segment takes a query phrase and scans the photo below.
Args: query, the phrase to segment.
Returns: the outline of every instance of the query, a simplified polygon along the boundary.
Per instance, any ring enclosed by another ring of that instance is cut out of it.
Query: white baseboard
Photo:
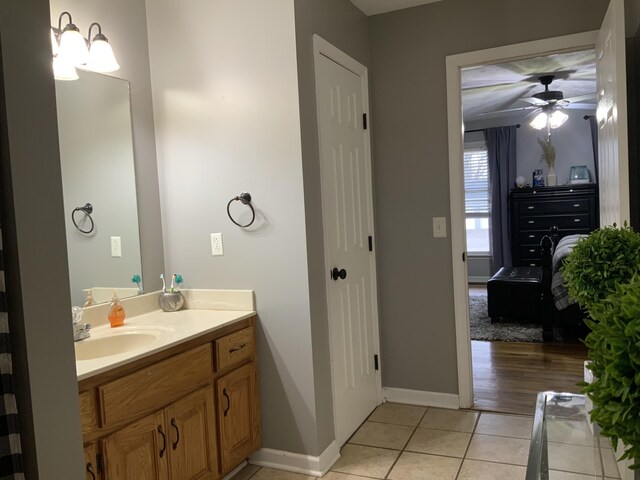
[[[278,469],[312,476],[321,477],[328,472],[332,465],[337,461],[340,456],[340,449],[335,439],[322,453],[321,455],[316,457],[312,456],[265,448],[260,449],[250,456],[249,463],[260,466]]]
[[[451,394],[436,392],[421,391],[397,388],[389,387],[383,387],[383,395],[386,401],[398,403],[456,409],[460,406],[458,394]]]
[[[473,284],[486,284],[490,278],[491,277],[485,276],[468,276],[468,283]]]

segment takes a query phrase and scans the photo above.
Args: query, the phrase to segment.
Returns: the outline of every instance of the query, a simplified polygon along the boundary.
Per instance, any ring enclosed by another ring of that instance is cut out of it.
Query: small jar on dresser
[[[540,241],[544,235],[548,235],[552,227],[558,227],[559,238],[573,234],[587,234],[599,227],[599,213],[598,190],[597,184],[590,183],[586,184],[565,185],[550,187],[528,188],[520,188],[512,189],[510,196],[511,240],[513,262],[514,266],[541,266],[541,254]]]

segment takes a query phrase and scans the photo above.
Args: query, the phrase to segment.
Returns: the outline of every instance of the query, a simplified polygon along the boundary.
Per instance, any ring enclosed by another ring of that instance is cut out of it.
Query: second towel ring
[[[239,195],[233,198],[228,202],[227,207],[227,213],[231,221],[236,225],[242,228],[245,228],[250,226],[254,223],[255,219],[255,212],[254,208],[251,204],[251,196],[248,192],[244,192]],[[230,210],[231,204],[235,201],[240,201],[243,205],[248,205],[252,213],[252,217],[248,224],[243,225],[237,222],[232,216]]]
[[[72,212],[71,217],[73,224],[78,231],[85,234],[89,234],[93,232],[95,225],[91,215],[93,211],[93,207],[90,203],[86,203],[83,207],[76,207]],[[82,230],[78,225],[75,219],[75,214],[80,211],[84,213],[89,219],[91,223],[90,229],[86,230]]]

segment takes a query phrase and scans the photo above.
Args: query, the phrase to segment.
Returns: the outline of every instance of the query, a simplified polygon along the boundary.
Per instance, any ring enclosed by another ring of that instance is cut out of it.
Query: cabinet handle
[[[581,206],[579,205],[581,204],[574,204],[573,207],[577,207],[576,208]]]
[[[527,207],[529,210],[533,210],[534,208],[534,206],[529,206]]]
[[[86,467],[86,471],[91,475],[92,480],[96,480],[96,476],[93,470],[93,467],[91,463],[87,463]]]
[[[229,349],[229,353],[233,353],[241,350],[245,348],[246,346],[246,344],[241,344],[240,346]]]
[[[574,222],[578,223],[582,220],[579,219],[574,219]]]
[[[172,446],[173,450],[176,450],[180,439],[179,430],[177,426],[174,418],[172,418],[170,422],[171,424],[174,428],[176,432],[176,440],[174,444]]]
[[[161,426],[160,425],[157,427],[157,431],[161,434],[163,441],[163,446],[159,455],[162,459],[166,450],[166,437],[164,432],[163,431]]]
[[[529,224],[534,224],[535,222],[533,220],[529,220],[528,223]]]
[[[531,253],[534,253],[535,251],[535,249],[529,249],[530,254]]]
[[[227,401],[227,408],[224,410],[223,415],[223,416],[227,416],[228,413],[230,409],[231,404],[229,395],[227,393],[226,387],[224,390],[223,388],[223,395],[226,397]]]
[[[535,235],[529,235],[528,238],[535,238]]]

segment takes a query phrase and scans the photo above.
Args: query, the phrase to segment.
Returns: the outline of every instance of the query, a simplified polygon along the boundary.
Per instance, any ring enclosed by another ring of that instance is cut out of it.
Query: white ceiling
[[[544,91],[544,87],[539,83],[538,77],[547,74],[556,75],[555,79],[550,86],[550,90],[561,90],[565,98],[596,93],[596,78],[595,55],[594,50],[587,50],[526,59],[512,62],[468,68],[462,70],[462,93],[464,116],[466,122],[483,120],[507,116],[523,118],[531,113],[534,109],[492,114],[492,112],[531,106],[524,98],[530,97],[534,94]],[[595,98],[571,103],[568,108],[595,109]]]
[[[436,2],[442,0],[352,0],[350,1],[364,13],[369,16],[412,7]]]

